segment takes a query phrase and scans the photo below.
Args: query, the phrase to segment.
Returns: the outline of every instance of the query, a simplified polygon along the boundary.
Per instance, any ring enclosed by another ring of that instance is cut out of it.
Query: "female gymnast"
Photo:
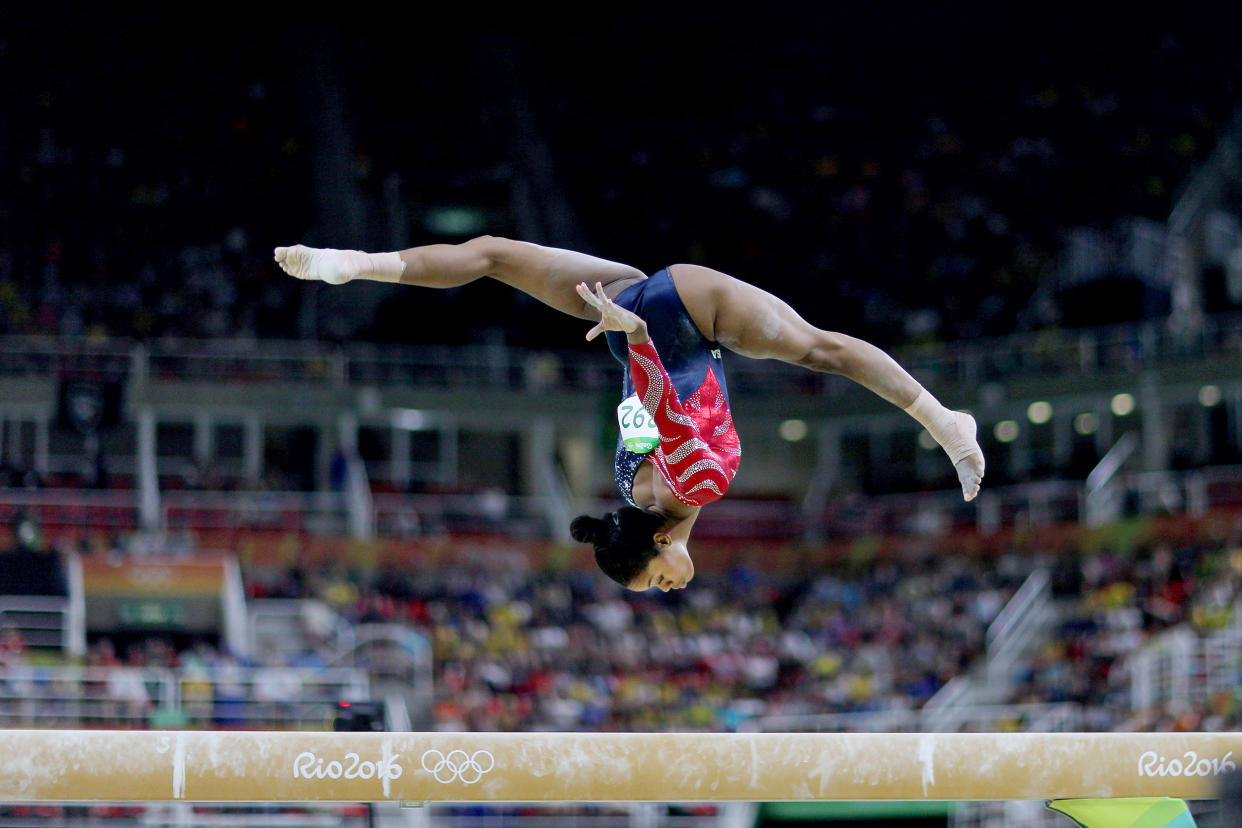
[[[611,579],[633,590],[685,588],[695,573],[688,547],[690,533],[702,507],[724,496],[741,460],[740,443],[731,418],[720,345],[747,357],[772,359],[849,378],[909,413],[937,440],[955,466],[966,501],[977,495],[986,466],[971,415],[947,409],[889,356],[865,341],[810,326],[786,303],[755,286],[706,267],[677,263],[649,277],[631,267],[577,252],[484,235],[458,245],[436,244],[383,253],[292,246],[275,248],[275,260],[290,276],[336,284],[362,279],[440,288],[458,287],[486,276],[522,291],[571,316],[597,323],[586,334],[588,341],[605,332],[611,350],[626,368],[618,419],[621,430],[615,465],[617,487],[628,505],[601,517],[575,517],[570,530],[576,540],[593,544],[598,565]]]

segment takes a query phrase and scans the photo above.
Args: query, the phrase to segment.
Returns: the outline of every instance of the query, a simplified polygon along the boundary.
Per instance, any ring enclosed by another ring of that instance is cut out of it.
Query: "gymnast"
[[[813,327],[784,301],[751,284],[699,265],[675,264],[648,277],[635,268],[577,252],[485,235],[457,245],[437,244],[381,253],[293,246],[275,248],[275,259],[286,274],[336,285],[360,279],[451,289],[487,276],[521,291],[568,315],[596,323],[585,335],[591,341],[604,332],[612,352],[625,367],[615,468],[617,489],[627,505],[600,518],[584,515],[573,519],[570,532],[577,541],[593,544],[598,566],[614,581],[633,590],[685,588],[695,572],[687,543],[701,508],[723,497],[740,463],[740,442],[731,417],[720,346],[750,358],[772,358],[812,370],[845,376],[909,413],[937,440],[956,469],[965,501],[975,498],[986,467],[971,415],[947,409],[884,351],[858,338]]]

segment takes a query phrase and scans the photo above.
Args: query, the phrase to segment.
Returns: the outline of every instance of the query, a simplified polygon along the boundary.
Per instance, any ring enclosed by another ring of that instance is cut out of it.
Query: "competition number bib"
[[[623,444],[627,450],[639,454],[647,454],[659,445],[659,435],[654,419],[643,407],[636,394],[624,399],[617,409],[618,420]]]

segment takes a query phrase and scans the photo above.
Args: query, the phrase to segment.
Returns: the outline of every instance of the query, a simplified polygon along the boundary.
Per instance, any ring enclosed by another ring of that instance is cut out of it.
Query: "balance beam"
[[[9,801],[449,801],[601,801],[1020,800],[1156,796],[1212,798],[1223,775],[1234,770],[1242,749],[1242,733],[883,733],[627,734],[575,733],[380,733],[32,730],[0,730],[0,800]]]

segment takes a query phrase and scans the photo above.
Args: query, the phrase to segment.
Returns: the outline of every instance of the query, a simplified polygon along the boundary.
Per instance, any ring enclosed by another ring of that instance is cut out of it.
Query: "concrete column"
[[[557,468],[555,452],[556,444],[554,423],[550,417],[534,417],[528,423],[523,455],[524,477],[527,482],[527,494],[539,496],[541,510],[554,537],[569,541],[568,526],[572,518],[572,505],[563,477]]]
[[[455,486],[460,478],[459,469],[459,442],[460,432],[456,422],[450,417],[440,415],[441,424],[439,432],[439,465],[438,482],[451,486]]]
[[[23,463],[21,440],[21,422],[14,414],[0,421],[0,437],[7,437],[3,440],[7,459],[11,464],[20,467]]]
[[[315,458],[315,488],[319,491],[331,491],[331,466],[337,438],[334,424],[329,421],[324,421],[319,423],[316,429]]]
[[[1062,404],[1054,407],[1054,415],[1052,423],[1053,433],[1053,455],[1054,463],[1057,468],[1065,468],[1068,464],[1073,455],[1073,444],[1074,440],[1073,421],[1074,416],[1071,412],[1064,410],[1066,406]]]
[[[42,478],[46,478],[49,471],[50,434],[50,418],[41,417],[35,420],[35,441],[33,462],[36,473]]]
[[[1010,444],[1009,455],[1009,472],[1016,479],[1020,479],[1031,469],[1031,437],[1034,426],[1025,415],[1024,411],[1015,412],[1014,420],[1018,426],[1017,438]]]
[[[1204,406],[1200,404],[1196,406],[1196,418],[1197,436],[1196,443],[1197,449],[1195,461],[1198,465],[1212,465],[1215,461],[1215,454],[1211,422],[1216,409],[1225,409],[1225,416],[1228,417],[1228,411],[1226,407],[1226,398],[1222,395],[1222,399],[1214,406]]]
[[[841,448],[842,430],[840,424],[822,423],[816,428],[816,462],[802,505],[804,528],[804,539],[811,540],[822,538],[823,528],[819,519],[826,507],[833,487],[838,482],[841,466]]]
[[[156,419],[154,409],[149,405],[143,405],[138,409],[137,424],[137,444],[138,502],[139,524],[145,529],[153,530],[159,528],[161,523],[161,514],[156,452]]]
[[[411,434],[410,430],[399,425],[392,425],[391,432],[389,466],[389,478],[391,483],[400,490],[404,490],[408,487],[411,477],[411,463],[410,459],[411,445]]]
[[[370,489],[365,466],[357,450],[358,424],[357,416],[351,412],[345,412],[340,415],[338,422],[338,435],[340,446],[345,455],[347,463],[347,474],[345,500],[350,536],[357,540],[372,540],[375,536],[375,519]]]
[[[1114,423],[1115,416],[1112,412],[1110,406],[1111,394],[1096,402],[1095,410],[1097,417],[1098,427],[1094,436],[1097,456],[1103,457],[1115,442],[1114,437],[1115,430]]]
[[[209,411],[201,408],[195,412],[194,427],[194,453],[195,459],[202,467],[213,460],[214,453],[214,420]]]
[[[1167,469],[1169,465],[1169,424],[1165,415],[1162,396],[1156,379],[1150,375],[1145,375],[1142,380],[1138,396],[1138,404],[1142,417],[1141,429],[1144,457],[1144,469],[1148,471],[1159,471]]]
[[[243,456],[242,461],[244,478],[248,480],[255,480],[262,476],[263,468],[263,423],[258,411],[247,412],[243,425]]]

